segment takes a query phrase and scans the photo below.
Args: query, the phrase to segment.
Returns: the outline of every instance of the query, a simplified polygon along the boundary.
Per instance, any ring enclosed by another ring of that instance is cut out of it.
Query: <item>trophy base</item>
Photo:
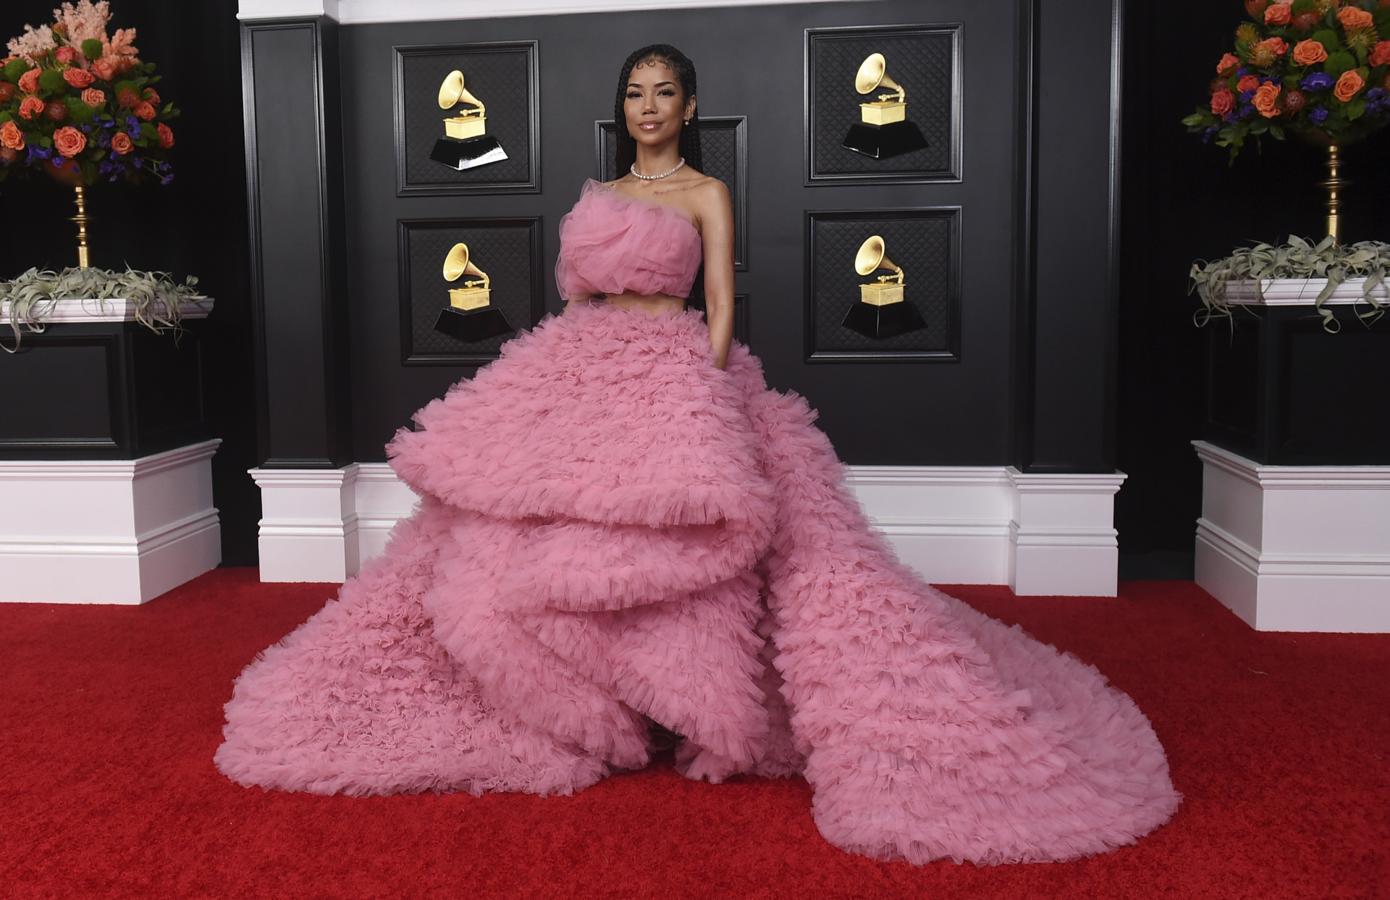
[[[853,304],[842,321],[842,326],[872,339],[884,339],[927,327],[921,315],[911,303],[900,302],[882,306],[874,305],[860,301]]]
[[[879,126],[857,122],[852,124],[842,144],[846,149],[877,159],[882,159],[925,148],[928,143],[916,124],[908,120]]]
[[[507,159],[507,154],[495,137],[488,135],[479,136],[460,140],[447,137],[437,139],[429,156],[430,159],[455,170],[460,171]]]
[[[476,342],[514,331],[501,311],[493,306],[474,310],[460,310],[453,307],[445,307],[440,313],[434,326],[435,330],[461,341]]]

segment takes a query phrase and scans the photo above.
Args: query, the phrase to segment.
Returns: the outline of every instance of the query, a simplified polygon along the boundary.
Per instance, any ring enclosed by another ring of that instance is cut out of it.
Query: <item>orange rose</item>
[[[1211,99],[1210,108],[1212,113],[1221,118],[1231,111],[1234,105],[1234,96],[1229,90],[1223,89],[1213,93]]]
[[[1311,39],[1298,42],[1295,46],[1293,52],[1294,61],[1299,65],[1306,66],[1324,62],[1327,58],[1326,50],[1320,42]]]
[[[19,107],[18,113],[20,117],[27,120],[31,120],[36,118],[44,113],[46,106],[43,100],[36,96],[30,95],[23,98]]]
[[[86,70],[78,68],[68,68],[63,70],[63,79],[70,86],[79,90],[87,88],[95,81],[95,77],[91,73]]]
[[[142,98],[155,106],[158,106],[160,102],[160,97],[156,91],[152,88],[148,88],[143,89]]]
[[[156,111],[153,105],[146,101],[141,101],[135,106],[133,111],[136,116],[143,121],[149,121],[156,117]]]
[[[1280,111],[1277,106],[1277,102],[1280,92],[1280,87],[1273,83],[1265,83],[1258,88],[1253,99],[1253,104],[1259,113],[1266,118],[1273,118],[1279,115]]]
[[[35,94],[38,90],[38,80],[40,72],[39,68],[33,68],[23,73],[19,78],[17,84],[22,92],[28,94]]]
[[[92,72],[100,79],[106,81],[113,81],[117,74],[117,69],[114,58],[104,57],[93,62],[90,67]]]
[[[1341,75],[1334,88],[1334,94],[1339,101],[1347,103],[1361,91],[1365,84],[1363,77],[1355,70],[1348,70]]]
[[[1252,91],[1258,88],[1260,84],[1259,79],[1253,75],[1247,75],[1240,78],[1237,84],[1237,90],[1241,92]]]
[[[116,98],[118,105],[123,108],[129,108],[134,107],[140,101],[137,93],[132,89],[128,87],[117,91]]]
[[[12,120],[7,120],[0,128],[0,147],[12,150],[23,150],[26,145],[22,133]]]
[[[1283,26],[1289,24],[1291,17],[1290,5],[1282,3],[1276,3],[1267,7],[1264,13],[1264,21],[1266,25],[1275,26]]]
[[[1373,26],[1373,18],[1371,14],[1357,7],[1348,6],[1340,10],[1337,14],[1337,19],[1347,31],[1362,30]]]
[[[1228,75],[1238,67],[1239,63],[1239,58],[1230,53],[1225,53],[1219,61],[1216,67],[1216,74],[1224,76]]]
[[[106,99],[106,95],[102,90],[94,88],[88,88],[82,91],[81,98],[83,103],[94,108],[98,108],[104,105]]]
[[[117,132],[112,136],[111,143],[111,148],[113,152],[119,155],[123,155],[129,153],[134,147],[133,141],[127,133],[123,132]]]
[[[1377,43],[1371,53],[1369,59],[1370,65],[1375,66],[1390,64],[1390,40],[1385,40]]]
[[[62,156],[71,158],[82,152],[87,143],[85,135],[75,127],[65,126],[54,131],[53,136],[54,146]]]
[[[175,142],[172,130],[165,123],[159,123],[156,127],[160,146],[165,149],[173,148]]]
[[[1281,37],[1271,37],[1257,43],[1251,51],[1263,49],[1267,50],[1276,56],[1283,56],[1288,50],[1288,45]]]

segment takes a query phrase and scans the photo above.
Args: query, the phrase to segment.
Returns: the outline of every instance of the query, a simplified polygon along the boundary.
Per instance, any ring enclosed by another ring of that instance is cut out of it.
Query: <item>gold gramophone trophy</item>
[[[886,256],[884,239],[878,235],[872,235],[861,244],[855,255],[854,266],[856,273],[862,276],[869,275],[881,269],[888,269],[894,274],[877,276],[876,281],[860,284],[860,299],[853,304],[841,323],[845,327],[870,338],[883,339],[926,327],[920,314],[911,303],[906,302],[904,293],[905,275],[903,269]]]
[[[879,160],[926,147],[927,142],[917,125],[906,119],[906,93],[903,87],[887,75],[886,59],[882,53],[874,52],[864,59],[857,71],[854,82],[855,90],[862,95],[882,87],[890,92],[878,94],[876,100],[860,103],[860,121],[852,124],[843,142],[845,148]]]
[[[447,254],[443,266],[443,278],[451,284],[466,275],[477,275],[477,279],[465,280],[461,286],[449,290],[450,305],[442,310],[434,326],[436,330],[462,341],[478,341],[513,331],[501,310],[490,305],[490,277],[471,262],[467,244],[456,242]]]
[[[438,105],[440,109],[454,112],[443,120],[445,135],[437,140],[430,154],[431,159],[458,171],[476,167],[509,158],[496,138],[486,134],[486,118],[484,104],[465,88],[463,72],[454,69],[443,80],[438,91]],[[472,104],[472,108],[453,109],[460,103]]]

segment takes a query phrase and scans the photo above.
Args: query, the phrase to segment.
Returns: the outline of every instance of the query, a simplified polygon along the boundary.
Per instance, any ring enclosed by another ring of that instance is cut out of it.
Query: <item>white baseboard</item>
[[[1265,631],[1343,632],[1390,632],[1390,466],[1267,466],[1198,440],[1194,444],[1204,469],[1202,514],[1196,530],[1195,581],[1254,629]]]
[[[1003,467],[848,466],[848,483],[874,526],[883,532],[903,561],[934,583],[1008,584],[1018,595],[1116,595],[1118,556],[1112,501],[1125,475],[1034,475]],[[262,581],[342,581],[358,571],[361,563],[380,553],[395,521],[410,514],[417,498],[386,463],[359,463],[333,470],[250,470],[262,493],[263,514],[259,539]]]
[[[0,461],[0,602],[139,604],[149,600],[217,566],[220,561],[220,521],[212,496],[211,459],[221,441],[215,439],[131,460]]]

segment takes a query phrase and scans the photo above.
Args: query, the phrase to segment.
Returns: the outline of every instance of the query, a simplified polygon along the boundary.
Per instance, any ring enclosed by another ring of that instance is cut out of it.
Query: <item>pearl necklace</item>
[[[653,175],[645,175],[638,173],[635,167],[635,161],[630,167],[630,172],[637,178],[650,181],[664,178],[669,176],[679,170],[686,162],[684,157],[680,157],[680,161],[672,168],[664,173]]]

